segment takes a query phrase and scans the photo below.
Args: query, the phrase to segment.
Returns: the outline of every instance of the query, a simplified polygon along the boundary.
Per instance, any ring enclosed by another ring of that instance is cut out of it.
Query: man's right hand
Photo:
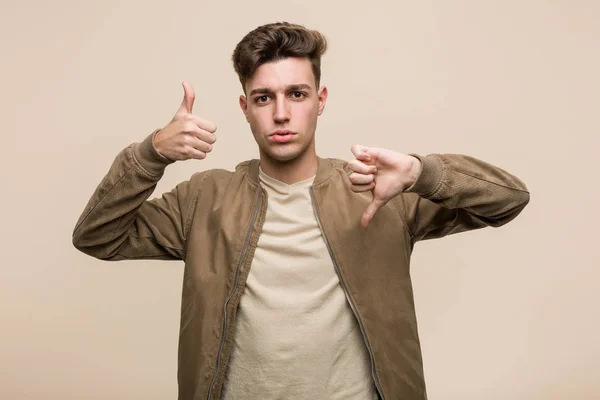
[[[208,152],[212,151],[212,146],[216,140],[216,125],[212,122],[192,115],[192,110],[195,97],[194,91],[191,85],[187,82],[183,82],[184,96],[182,103],[170,123],[160,130],[154,137],[154,146],[159,153],[170,160],[175,161],[194,159],[204,159]]]

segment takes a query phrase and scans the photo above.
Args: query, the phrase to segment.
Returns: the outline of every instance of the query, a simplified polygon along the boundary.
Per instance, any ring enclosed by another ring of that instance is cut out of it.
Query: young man
[[[170,123],[122,151],[89,201],[74,230],[73,244],[85,253],[104,260],[145,259],[185,260],[180,329],[178,383],[180,399],[383,399],[425,400],[426,394],[409,267],[411,251],[417,241],[489,226],[499,227],[515,218],[529,201],[529,194],[523,182],[501,169],[464,155],[408,155],[385,149],[356,145],[351,148],[354,158],[351,162],[317,157],[314,132],[327,100],[327,89],[320,86],[320,59],[326,49],[326,41],[318,32],[285,22],[262,26],[249,33],[237,46],[232,58],[244,92],[239,101],[260,150],[260,159],[240,163],[234,171],[210,170],[197,173],[160,198],[148,200],[168,164],[180,160],[206,158],[216,140],[214,123],[193,115],[194,91],[184,82],[184,100]]]

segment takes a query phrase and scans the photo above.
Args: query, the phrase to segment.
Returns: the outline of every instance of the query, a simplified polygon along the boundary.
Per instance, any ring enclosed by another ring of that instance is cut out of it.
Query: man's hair
[[[321,59],[327,48],[326,38],[319,32],[315,30],[310,30],[301,25],[284,22],[278,22],[260,26],[247,34],[237,45],[232,56],[233,65],[244,90],[246,81],[251,78],[259,66],[266,63],[277,61],[290,57],[308,58],[311,63],[317,89],[319,85],[321,76]]]

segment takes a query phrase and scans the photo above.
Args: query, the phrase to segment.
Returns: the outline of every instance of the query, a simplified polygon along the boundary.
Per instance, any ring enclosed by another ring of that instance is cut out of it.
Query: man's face
[[[327,96],[327,91],[325,87],[317,90],[310,60],[303,58],[288,58],[274,62],[266,63],[258,68],[255,73],[246,83],[246,92],[248,97],[240,96],[240,105],[249,123],[252,132],[260,150],[261,157],[267,157],[280,162],[291,161],[305,154],[309,151],[315,152],[314,139],[318,116],[322,114]]]

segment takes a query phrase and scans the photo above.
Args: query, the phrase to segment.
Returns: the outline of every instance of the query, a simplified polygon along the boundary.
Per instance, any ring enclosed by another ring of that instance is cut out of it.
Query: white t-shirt
[[[257,399],[323,399],[366,400],[378,398],[372,379],[369,356],[359,327],[340,284],[315,216],[309,191],[314,178],[289,185],[269,177],[260,169],[261,184],[268,192],[268,205],[265,223],[254,256],[244,292],[238,310],[233,349],[222,398],[226,400]]]

